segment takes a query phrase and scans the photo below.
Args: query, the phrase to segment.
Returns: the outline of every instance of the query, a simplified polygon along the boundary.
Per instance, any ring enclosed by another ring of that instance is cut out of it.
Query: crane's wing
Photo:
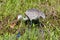
[[[26,11],[25,13],[29,18],[31,20],[38,18],[38,14],[37,16],[36,12],[32,11],[28,10],[30,11]]]
[[[34,9],[30,9],[25,12],[25,13],[29,18],[31,20],[35,19],[40,17],[45,18],[45,14],[42,12],[38,10]]]

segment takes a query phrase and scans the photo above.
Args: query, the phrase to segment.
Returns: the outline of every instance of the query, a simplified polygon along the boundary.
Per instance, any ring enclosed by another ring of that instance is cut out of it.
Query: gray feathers
[[[41,17],[44,19],[45,18],[45,14],[42,12],[36,9],[30,9],[25,12],[25,13],[29,18],[30,20],[37,19]]]

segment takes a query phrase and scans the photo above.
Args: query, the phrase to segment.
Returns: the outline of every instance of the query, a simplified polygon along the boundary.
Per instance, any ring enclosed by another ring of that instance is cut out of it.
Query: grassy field
[[[60,40],[60,0],[0,0],[0,40],[56,40]],[[28,25],[24,25],[26,24],[22,21],[18,24],[20,25],[16,25],[13,30],[12,28],[11,30],[10,25],[11,21],[14,21],[16,18],[18,14],[20,14],[24,16],[26,16],[24,14],[26,10],[30,9],[31,8],[35,8],[40,10],[45,13],[46,17],[47,18],[43,20],[42,18],[41,21],[44,25],[44,27],[40,27],[38,28],[35,24],[33,25],[31,30],[28,29]],[[17,39],[16,38],[16,34],[19,32],[17,30],[19,29],[20,27],[21,36]],[[24,31],[25,28],[25,33]]]

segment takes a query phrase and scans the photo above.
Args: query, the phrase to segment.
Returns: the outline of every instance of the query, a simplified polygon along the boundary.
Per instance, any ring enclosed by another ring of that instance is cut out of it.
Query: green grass
[[[20,27],[20,30],[22,34],[22,36],[18,40],[60,40],[60,1],[59,0],[48,0],[46,1],[46,0],[0,0],[0,20],[1,22],[0,22],[0,40],[16,40],[16,34],[19,33],[16,30],[18,30],[18,27]],[[26,10],[30,9],[30,8],[35,8],[40,10],[46,14],[46,19],[43,20],[42,18],[41,22],[44,24],[44,27],[41,28],[40,26],[38,29],[36,25],[33,25],[32,29],[30,30],[27,29],[28,26],[24,24],[24,22],[22,22],[22,24],[16,25],[14,29],[12,29],[9,27],[10,22],[14,20],[18,14],[22,14],[24,16],[24,14]],[[23,32],[23,28],[25,28],[25,33],[22,33]],[[41,29],[42,31],[40,31]],[[36,27],[35,26],[36,26]],[[16,31],[16,32],[15,32]],[[29,36],[29,37],[28,37]]]

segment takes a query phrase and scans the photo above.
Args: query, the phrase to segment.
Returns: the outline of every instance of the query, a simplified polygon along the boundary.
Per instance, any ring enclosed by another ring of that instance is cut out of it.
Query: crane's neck
[[[26,17],[24,18],[23,16],[23,20],[28,20],[28,17]]]
[[[23,17],[22,15],[18,15],[17,21],[18,20],[22,20],[20,19],[27,20],[28,20],[28,17]]]

